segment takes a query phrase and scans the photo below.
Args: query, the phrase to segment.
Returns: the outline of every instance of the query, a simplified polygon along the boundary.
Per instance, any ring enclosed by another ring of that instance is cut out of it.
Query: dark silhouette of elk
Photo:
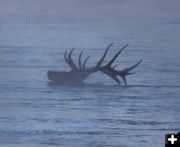
[[[100,71],[105,74],[112,78],[119,86],[121,82],[118,77],[121,77],[124,82],[125,85],[127,85],[126,76],[136,73],[134,72],[130,72],[139,65],[142,61],[142,60],[139,61],[135,64],[129,67],[127,67],[121,70],[117,70],[113,64],[116,59],[120,54],[128,45],[129,44],[127,44],[120,49],[107,64],[103,65],[103,63],[108,51],[113,44],[112,42],[105,50],[104,54],[103,55],[100,59],[95,66],[90,67],[86,67],[86,64],[89,58],[89,56],[85,58],[85,59],[82,64],[82,56],[83,52],[82,51],[79,55],[78,62],[78,66],[72,59],[72,54],[74,50],[74,48],[72,49],[71,50],[68,54],[67,50],[64,55],[64,58],[67,64],[70,66],[71,70],[72,71],[48,71],[47,75],[49,80],[60,83],[61,84],[83,84],[84,80],[91,74]]]

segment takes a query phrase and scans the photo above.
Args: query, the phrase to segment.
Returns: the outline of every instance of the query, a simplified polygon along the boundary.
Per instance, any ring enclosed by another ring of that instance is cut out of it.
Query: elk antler
[[[65,52],[64,57],[65,60],[67,64],[71,67],[72,71],[77,71],[78,69],[77,65],[74,63],[71,57],[73,52],[75,48],[71,49],[70,53],[69,53],[67,58],[67,51]]]
[[[111,44],[109,44],[107,48],[106,48],[104,53],[100,60],[99,60],[95,66],[87,68],[86,66],[85,66],[89,58],[89,56],[86,58],[83,64],[83,65],[82,67],[81,64],[81,60],[82,52],[79,56],[79,68],[81,66],[81,67],[82,71],[91,73],[95,72],[100,71],[102,67],[102,63],[103,63],[108,51],[113,44],[112,42]]]
[[[109,76],[119,84],[120,84],[120,82],[118,78],[119,75],[123,80],[126,86],[127,84],[126,76],[129,75],[131,75],[135,73],[134,71],[134,73],[130,73],[130,71],[137,67],[142,61],[141,59],[140,61],[139,61],[135,64],[133,66],[127,67],[122,70],[117,70],[113,67],[112,67],[109,65],[108,64],[103,67],[101,71]]]
[[[104,73],[109,76],[119,84],[120,84],[120,82],[118,78],[119,75],[123,80],[125,84],[126,85],[127,85],[126,76],[131,74],[135,74],[134,73],[130,73],[130,71],[137,67],[142,61],[143,60],[141,60],[132,66],[130,67],[128,67],[122,70],[117,70],[115,69],[116,65],[112,67],[113,62],[114,62],[119,55],[128,45],[127,43],[126,45],[121,48],[115,55],[106,65],[102,67],[101,71]]]
[[[95,66],[90,67],[86,67],[86,64],[89,58],[89,56],[87,56],[83,62],[82,64],[82,58],[83,52],[80,53],[78,59],[78,67],[76,64],[72,59],[72,54],[74,50],[74,48],[69,51],[71,52],[66,51],[64,54],[64,58],[67,64],[70,66],[71,70],[71,71],[68,72],[64,71],[60,72],[52,71],[48,71],[48,78],[51,80],[63,83],[69,83],[67,84],[74,83],[83,83],[83,80],[87,78],[90,74],[95,72],[100,71],[103,73],[104,73],[110,77],[114,80],[119,84],[121,83],[118,77],[121,77],[125,84],[126,85],[127,85],[126,76],[128,75],[135,74],[131,72],[129,72],[138,66],[142,61],[143,60],[141,60],[135,64],[129,67],[127,67],[122,70],[117,70],[115,69],[116,65],[114,66],[112,66],[114,62],[120,54],[128,45],[129,44],[124,45],[113,57],[106,65],[102,65],[108,52],[108,51],[113,44],[114,43],[112,43],[108,45],[108,46],[105,50],[102,56]]]

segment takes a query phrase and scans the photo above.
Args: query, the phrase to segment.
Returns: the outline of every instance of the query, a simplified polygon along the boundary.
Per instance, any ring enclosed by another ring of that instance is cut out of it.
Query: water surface
[[[62,1],[54,0],[50,1],[46,0],[33,0],[29,1],[19,0],[0,0],[0,68],[1,72],[0,77],[0,146],[5,147],[17,147],[21,146],[30,147],[71,146],[84,147],[96,146],[139,147],[160,147],[164,146],[164,134],[168,132],[173,132],[180,131],[180,101],[179,97],[180,93],[180,44],[179,39],[180,35],[180,17],[179,0],[174,0],[170,1],[166,0],[153,1],[139,0],[114,0],[110,1],[106,0],[91,1],[74,0]],[[117,86],[115,82],[101,73],[97,73],[89,77],[85,82],[85,86],[61,86],[49,82],[46,76],[47,70],[70,70],[63,59],[63,55],[66,49],[76,47],[75,53],[73,57],[76,61],[81,50],[85,51],[85,55],[90,55],[90,59],[87,65],[94,65],[103,52],[105,47],[111,42],[115,43],[108,55],[106,61],[112,57],[122,45],[129,43],[129,45],[117,60],[118,68],[121,69],[136,62],[143,58],[143,63],[136,69],[137,73],[128,78],[128,86]]]

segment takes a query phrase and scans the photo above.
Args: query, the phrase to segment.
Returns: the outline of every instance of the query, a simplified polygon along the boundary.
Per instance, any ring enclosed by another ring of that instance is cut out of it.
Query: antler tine
[[[114,80],[115,80],[115,81],[119,86],[121,82],[120,81],[117,76],[117,73],[107,69],[105,69],[101,70],[101,71],[110,77]]]
[[[119,55],[128,45],[129,44],[127,44],[123,46],[115,55],[108,63],[107,66],[111,66],[115,60]]]
[[[68,55],[68,59],[69,65],[70,63],[73,70],[78,70],[78,67],[77,66],[73,61],[71,57],[73,52],[75,48],[71,49],[70,53]]]
[[[83,68],[86,68],[86,64],[90,56],[87,56],[83,64]]]
[[[83,51],[81,51],[81,53],[79,55],[78,62],[80,70],[82,69],[81,56],[82,58]]]
[[[67,49],[64,54],[64,58],[66,62],[66,63],[70,64],[68,63],[67,54]]]
[[[105,58],[105,56],[106,56],[109,49],[113,44],[113,41],[106,49],[101,59],[98,61],[97,66],[98,67],[100,67],[102,64]]]
[[[72,69],[73,71],[73,66],[72,65],[69,61],[67,57],[67,49],[64,54],[64,58],[66,62]]]
[[[138,61],[136,64],[135,64],[132,66],[128,68],[128,72],[129,71],[137,67],[143,60]]]
[[[130,71],[137,67],[143,60],[138,61],[136,64],[135,64],[120,71],[117,71],[119,76],[122,78],[125,84],[126,85],[127,85],[126,76],[129,75],[136,73],[134,72],[135,73],[130,73]]]
[[[117,64],[116,64],[111,68],[115,69],[117,66]]]

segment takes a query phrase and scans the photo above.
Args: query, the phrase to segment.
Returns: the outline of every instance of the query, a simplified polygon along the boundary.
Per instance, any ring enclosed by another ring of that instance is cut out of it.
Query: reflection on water
[[[168,132],[175,132],[180,130],[180,102],[179,98],[180,80],[179,39],[180,29],[178,0],[172,0],[170,4],[168,0],[161,1],[148,1],[137,0],[119,1],[115,0],[109,1],[87,1],[75,0],[62,1],[54,0],[50,2],[46,0],[42,1],[38,1],[32,0],[28,2],[21,0],[14,0],[13,2],[5,1],[0,1],[0,14],[1,18],[0,23],[0,67],[1,71],[0,78],[0,146],[7,147],[15,147],[24,146],[29,147],[64,146],[126,146],[130,147],[135,146],[164,146],[164,134]],[[88,66],[94,65],[108,44],[113,41],[115,43],[108,55],[107,60],[114,55],[121,46],[126,43],[130,44],[124,51],[117,61],[118,66],[117,68],[121,69],[136,62],[140,59],[144,60],[136,70],[137,74],[128,77],[129,86],[117,86],[115,82],[108,77],[100,73],[96,73],[88,78],[83,86],[64,86],[49,82],[46,76],[48,70],[69,70],[63,58],[64,51],[73,47],[77,48],[74,53],[73,59],[77,61],[78,54],[82,49],[86,55],[90,55]]]

